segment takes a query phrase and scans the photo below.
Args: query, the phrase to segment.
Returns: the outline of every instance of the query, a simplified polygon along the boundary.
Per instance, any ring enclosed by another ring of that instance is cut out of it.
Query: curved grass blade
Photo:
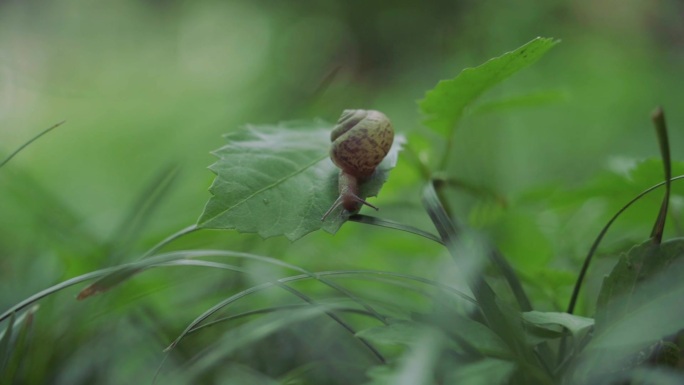
[[[670,149],[666,123],[662,108],[658,107],[652,114],[652,119],[656,131],[663,164],[665,180],[665,193],[662,204],[651,234],[652,241],[656,244],[661,244],[667,215],[671,189],[671,162]]]
[[[648,188],[639,194],[622,207],[607,223],[602,229],[592,245],[584,261],[573,290],[570,301],[568,306],[567,313],[573,314],[578,298],[581,287],[592,259],[597,250],[600,243],[615,220],[633,204],[649,193],[664,185],[667,185],[668,181],[664,181]],[[684,175],[680,175],[669,179],[669,183],[680,179],[684,179]]]
[[[159,250],[173,241],[183,236],[191,233],[201,229],[196,225],[194,224],[189,226],[182,229],[166,238],[155,245],[139,258],[140,260],[151,257]]]
[[[172,343],[166,350],[172,349],[192,330],[196,328],[204,321],[217,312],[235,302],[247,296],[266,289],[304,279],[315,279],[320,281],[322,277],[336,275],[348,275],[369,274],[396,277],[404,279],[408,279],[427,284],[454,292],[461,297],[471,302],[476,304],[475,300],[455,289],[424,278],[404,274],[381,271],[353,270],[351,271],[329,271],[319,272],[314,275],[306,274],[282,278],[276,281],[266,282],[259,285],[248,288],[220,302],[206,311],[192,322]],[[382,317],[378,319],[385,323]],[[374,315],[378,312],[370,311]]]
[[[195,319],[164,351],[167,352],[174,348],[177,344],[203,321],[218,311],[236,300],[245,296],[251,292],[249,289],[230,297],[216,305]],[[335,313],[329,310],[323,310],[324,313],[361,342],[377,359],[379,362],[384,364],[386,360],[382,354],[373,346],[368,342],[362,338],[356,337],[356,331],[347,323],[343,320]],[[321,305],[305,294],[290,287],[285,284],[282,279],[280,279],[269,283],[291,293],[310,305],[316,307]],[[256,286],[254,288],[264,288],[264,284]]]
[[[16,319],[15,325],[21,325],[14,340],[8,348],[6,358],[0,354],[0,371],[2,378],[1,383],[21,383],[15,377],[21,366],[23,360],[26,356],[26,352],[32,340],[32,335],[34,315],[39,307],[36,305]]]
[[[273,258],[252,254],[218,250],[206,250],[197,252],[180,252],[183,254],[171,253],[167,254],[168,261],[186,258],[195,258],[203,256],[233,257],[257,260],[290,269],[302,273],[318,280],[324,284],[344,294],[357,302],[369,311],[377,314],[378,319],[382,320],[382,316],[378,313],[370,306],[354,295],[350,292],[334,283],[316,277],[314,273],[308,271],[302,268]],[[101,278],[86,288],[78,295],[78,299],[84,299],[90,296],[106,291],[123,282],[144,269],[153,265],[161,263],[165,259],[153,258],[147,258],[136,263],[126,265],[108,275]],[[194,225],[172,236],[155,247],[156,249],[165,242],[175,239],[174,237],[179,236],[197,229]]]
[[[350,221],[382,227],[408,232],[428,239],[438,243],[443,244],[442,240],[436,236],[430,233],[411,226],[396,222],[371,216],[360,214],[356,214],[349,217]]]
[[[0,322],[6,319],[15,312],[19,311],[45,297],[68,287],[93,279],[101,277],[114,272],[119,269],[117,266],[113,268],[108,268],[99,270],[78,276],[52,286],[29,297],[12,307],[0,315]]]
[[[0,169],[24,149],[42,136],[46,134],[66,122],[66,119],[44,130],[22,145],[18,148],[2,161],[0,163]]]
[[[248,311],[221,318],[199,325],[195,328],[189,331],[188,335],[192,334],[206,328],[211,327],[224,322],[228,322],[257,315],[268,314],[286,310],[301,309],[306,308],[310,305],[304,304],[295,304],[293,305],[288,305],[276,306]],[[369,312],[360,309],[349,307],[336,308],[336,311],[341,312],[350,313],[374,317],[374,315]]]
[[[169,374],[179,383],[196,383],[198,377],[214,366],[220,364],[227,356],[276,332],[322,315],[327,311],[336,311],[335,307],[314,306],[286,313],[282,312],[265,316],[239,326],[228,331],[209,347],[205,349],[187,365]],[[158,382],[164,383],[164,380]]]
[[[132,263],[126,265],[106,268],[98,270],[75,277],[68,280],[52,286],[29,297],[10,308],[0,315],[0,322],[8,318],[13,312],[19,311],[43,298],[48,296],[68,287],[97,278],[105,278],[109,275],[115,275],[120,274],[124,276],[128,273],[130,278],[131,271],[140,271],[152,266],[184,258],[197,258],[205,256],[224,256],[227,252],[214,250],[204,251],[180,252],[174,252],[151,257],[143,261]]]

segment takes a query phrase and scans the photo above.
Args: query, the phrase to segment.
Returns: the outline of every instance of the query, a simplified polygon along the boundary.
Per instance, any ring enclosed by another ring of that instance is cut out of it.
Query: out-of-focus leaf
[[[386,325],[373,327],[357,332],[356,336],[377,344],[388,345],[412,345],[420,335],[426,328],[426,326],[412,321],[397,321]]]
[[[217,229],[235,229],[241,232],[255,232],[265,238],[282,235],[293,241],[311,232],[322,228],[331,233],[335,233],[347,218],[333,213],[324,221],[320,221],[323,215],[338,197],[338,170],[329,158],[330,132],[332,125],[321,121],[281,123],[277,125],[251,126],[227,136],[228,144],[213,153],[220,159],[209,168],[217,175],[210,189],[212,195],[198,221],[198,227]],[[396,164],[398,153],[404,141],[403,135],[396,135],[392,149],[369,180],[361,185],[361,197],[376,196],[388,177],[389,172]]]
[[[546,201],[554,208],[563,208],[573,212],[576,211],[578,205],[584,204],[587,200],[595,198],[605,198],[606,202],[605,211],[610,212],[615,212],[636,196],[648,188],[662,181],[662,161],[658,158],[653,158],[642,160],[637,160],[621,158],[614,158],[608,163],[607,170],[599,173],[583,186],[571,189],[543,188],[529,192],[519,200],[532,204]],[[684,174],[684,162],[672,162],[673,175],[679,175]],[[640,210],[639,215],[633,215],[641,221],[646,214],[654,212],[650,205],[642,210],[638,208],[633,208],[629,211]],[[684,195],[684,182],[673,183],[673,195]],[[644,199],[657,208],[661,199],[655,194]]]
[[[378,382],[387,385],[432,385],[435,383],[433,379],[433,373],[443,347],[443,341],[441,333],[426,328],[416,340],[411,350],[401,358],[401,364],[392,376],[386,377],[384,382]]]
[[[220,377],[222,383],[229,384],[239,384],[262,385],[278,385],[283,383],[269,377],[265,374],[257,371],[245,365],[240,365],[236,363],[231,363],[224,369],[222,369]]]
[[[640,283],[649,279],[668,268],[677,260],[684,261],[684,239],[675,239],[663,243],[659,245],[655,244],[650,240],[633,248],[626,254],[621,257],[609,276],[605,277],[597,302],[597,311],[596,316],[597,332],[602,331],[621,318],[651,299],[644,295],[632,296],[638,289]],[[670,289],[666,287],[662,287],[663,292]],[[684,298],[678,303],[681,305]]]
[[[603,321],[600,325],[597,317],[597,330],[594,337],[571,367],[567,369],[569,383],[614,383],[615,378],[606,378],[612,376],[624,376],[627,370],[631,369],[647,360],[652,347],[662,339],[677,333],[682,329],[684,316],[684,282],[681,278],[684,274],[684,259],[678,258],[655,274],[649,274],[635,286],[622,286],[627,290],[622,297],[611,297],[607,305],[608,309],[601,311],[610,316],[610,323]],[[644,253],[644,244],[633,249],[638,253]],[[605,314],[600,320],[607,319]],[[669,241],[660,245],[666,246]]]
[[[534,63],[559,41],[549,38],[537,38],[514,50],[496,58],[491,59],[478,67],[464,69],[457,77],[453,79],[440,81],[435,88],[427,92],[425,98],[419,102],[420,110],[427,117],[424,121],[425,125],[446,136],[453,130],[463,114],[465,108],[485,91],[501,82],[518,71]]]
[[[492,358],[485,358],[475,362],[455,365],[453,370],[449,374],[446,383],[453,384],[484,385],[489,385],[506,384],[515,371],[516,366],[513,362]]]
[[[594,319],[583,317],[560,312],[550,312],[530,311],[522,314],[524,321],[549,330],[552,325],[559,325],[564,327],[569,330],[571,334],[576,335],[586,333],[594,324]]]
[[[676,371],[668,368],[658,367],[643,367],[632,371],[629,376],[630,384],[677,385],[684,383],[684,374],[680,371]]]
[[[223,336],[207,347],[203,351],[188,367],[172,372],[173,379],[180,383],[196,383],[195,379],[217,365],[221,365],[226,362],[226,358],[231,354],[271,335],[281,330],[285,330],[298,323],[323,315],[326,311],[335,310],[334,306],[311,306],[304,308],[300,308],[290,311],[285,311],[263,316],[227,331]]]
[[[573,336],[576,343],[580,343],[594,325],[594,319],[558,312],[549,312],[531,311],[522,313],[522,317],[528,326],[526,330],[536,337],[542,337],[541,340],[552,338],[557,338],[565,335],[559,326],[566,328]]]
[[[447,313],[449,314],[435,314],[424,321],[430,324],[435,324],[438,329],[447,333],[449,338],[459,345],[462,351],[467,355],[478,358],[485,356],[491,356],[499,358],[508,358],[513,356],[509,347],[494,331],[484,324],[466,316],[459,314]]]

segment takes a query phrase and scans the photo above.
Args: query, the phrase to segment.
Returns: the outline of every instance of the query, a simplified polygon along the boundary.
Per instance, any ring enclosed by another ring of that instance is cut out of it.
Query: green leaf
[[[561,312],[549,312],[531,311],[522,313],[522,317],[526,324],[526,329],[534,335],[543,337],[542,340],[561,337],[563,334],[559,327],[560,326],[568,330],[573,337],[577,348],[584,337],[590,332],[594,325],[594,319],[583,317]]]
[[[355,334],[357,336],[376,344],[385,345],[401,345],[410,346],[416,343],[418,338],[427,332],[440,334],[442,343],[445,347],[456,348],[461,347],[460,351],[465,351],[477,356],[494,356],[500,358],[512,357],[512,353],[504,341],[485,325],[463,316],[450,314],[448,321],[443,320],[435,324],[436,320],[428,318],[425,323],[405,320],[397,321],[385,325],[368,328]]]
[[[597,326],[597,332],[603,330],[653,299],[649,297],[658,293],[650,293],[646,295],[639,293],[641,283],[649,280],[658,274],[673,267],[674,263],[681,260],[684,255],[684,239],[674,239],[658,245],[650,240],[633,248],[621,257],[616,265],[608,276],[604,278],[597,302],[596,322]],[[665,291],[670,290],[666,285],[659,290]]]
[[[548,38],[536,38],[519,48],[496,58],[491,59],[478,67],[465,69],[454,79],[440,81],[435,88],[427,92],[425,98],[419,102],[420,111],[427,117],[424,121],[425,125],[446,136],[453,130],[467,107],[477,98],[487,90],[501,82],[518,71],[534,63],[559,41]]]
[[[595,324],[593,319],[560,312],[550,312],[530,311],[522,314],[524,321],[537,326],[547,329],[552,325],[559,325],[569,330],[571,334],[576,335],[586,333]]]
[[[667,340],[681,330],[684,317],[684,282],[681,278],[684,274],[684,258],[677,258],[665,267],[660,269],[657,274],[644,274],[644,280],[635,285],[624,285],[621,290],[628,290],[621,296],[611,296],[605,310],[600,307],[598,311],[605,314],[601,317],[597,314],[596,333],[590,343],[586,346],[566,373],[577,378],[569,378],[568,383],[597,383],[597,379],[601,378],[601,383],[613,383],[605,377],[608,372],[617,374],[642,363],[649,358],[652,347],[662,339]],[[665,254],[682,245],[682,240],[677,240],[678,246],[670,242],[661,243],[661,247],[670,244],[660,253]],[[633,249],[632,255],[647,252],[646,245],[641,245]],[[648,258],[658,255],[657,248],[655,253]],[[643,271],[643,267],[636,269]]]
[[[173,383],[198,383],[197,379],[206,374],[208,369],[230,362],[227,358],[232,354],[244,349],[282,330],[290,329],[295,325],[322,315],[327,311],[332,311],[335,306],[311,306],[306,308],[300,308],[290,311],[285,311],[263,316],[226,331],[222,336],[206,347],[192,360],[188,366],[173,371],[166,375],[173,376]],[[162,378],[157,383],[169,383],[171,379]]]
[[[444,341],[442,334],[433,329],[426,329],[416,337],[412,347],[407,353],[401,357],[398,368],[391,377],[383,379],[384,381],[375,383],[390,385],[432,385],[436,383],[433,378],[443,347],[442,345]]]
[[[453,384],[486,385],[506,384],[509,383],[509,379],[515,371],[516,366],[513,362],[491,358],[485,358],[475,362],[458,365],[449,373],[446,383]]]
[[[405,345],[410,346],[415,343],[420,334],[425,331],[426,326],[412,321],[398,321],[385,325],[373,327],[357,332],[356,336],[364,339],[376,344],[387,345]]]
[[[347,218],[334,212],[323,223],[320,219],[338,197],[338,170],[329,158],[330,134],[333,125],[320,121],[307,122],[292,122],[275,125],[255,126],[251,125],[226,137],[229,143],[213,153],[220,159],[209,168],[217,175],[210,189],[212,195],[198,221],[198,227],[216,229],[234,229],[240,232],[254,232],[265,238],[283,235],[292,241],[321,228],[334,234]],[[396,135],[392,149],[368,181],[361,185],[361,197],[376,196],[388,177],[389,172],[396,164],[399,150],[404,141],[403,135]]]

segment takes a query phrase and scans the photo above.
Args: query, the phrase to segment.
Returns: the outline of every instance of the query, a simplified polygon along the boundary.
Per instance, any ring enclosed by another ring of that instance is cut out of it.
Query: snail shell
[[[381,112],[372,110],[344,110],[331,134],[332,145],[330,151],[330,156],[335,165],[341,169],[338,182],[340,195],[333,205],[324,215],[321,220],[323,220],[335,209],[341,205],[349,213],[356,213],[363,204],[378,210],[379,209],[359,197],[359,185],[370,177],[389,151],[393,143],[394,133],[390,120]]]
[[[342,170],[362,180],[370,177],[389,151],[393,143],[394,133],[390,120],[381,112],[372,110],[344,110],[331,134],[332,146],[330,152],[331,159]]]

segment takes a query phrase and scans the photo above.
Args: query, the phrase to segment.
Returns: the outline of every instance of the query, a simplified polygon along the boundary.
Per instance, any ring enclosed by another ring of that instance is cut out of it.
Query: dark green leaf
[[[425,98],[419,102],[420,110],[426,117],[424,124],[447,137],[455,127],[467,106],[487,90],[501,82],[518,71],[534,63],[559,41],[548,38],[537,38],[515,50],[493,59],[475,68],[466,68],[454,79],[440,81],[435,88],[427,92]]]
[[[534,337],[540,337],[540,342],[546,339],[558,338],[564,335],[562,328],[567,329],[574,338],[577,347],[587,334],[590,332],[594,325],[593,319],[560,312],[550,312],[530,311],[522,314],[523,319],[526,323],[526,329]]]
[[[514,373],[516,366],[513,362],[491,358],[483,358],[485,359],[470,363],[456,365],[449,375],[446,383],[453,384],[484,385],[488,385],[507,384],[509,379]]]
[[[290,328],[294,325],[322,315],[327,311],[332,310],[336,307],[310,306],[310,307],[280,312],[259,317],[252,321],[240,325],[227,331],[223,336],[207,347],[203,351],[189,366],[171,373],[175,383],[195,383],[194,379],[206,372],[210,368],[225,363],[227,356],[271,335],[279,331]],[[158,383],[165,383],[164,380]]]
[[[641,283],[671,267],[677,260],[684,261],[681,257],[684,255],[684,239],[674,239],[658,245],[648,241],[631,249],[628,253],[622,256],[610,274],[605,278],[598,298],[596,318],[597,331],[601,331],[651,299],[643,295],[635,295]],[[662,288],[663,292],[668,290],[667,286]]]
[[[356,336],[377,344],[388,345],[405,345],[409,346],[414,343],[421,333],[425,331],[426,326],[412,321],[397,321],[386,325],[374,327],[357,332]]]
[[[644,274],[643,281],[636,277],[637,285],[622,285],[619,291],[624,295],[616,296],[618,290],[610,293],[609,301],[604,306],[608,309],[598,308],[603,316],[597,318],[597,330],[594,337],[578,358],[572,368],[568,369],[568,374],[575,373],[586,377],[573,380],[579,383],[596,383],[595,379],[607,373],[616,373],[636,366],[648,359],[649,351],[662,339],[675,334],[681,330],[684,317],[684,282],[681,278],[684,274],[684,258],[677,258],[654,274]],[[665,251],[652,250],[648,258],[675,251],[671,249],[681,248],[682,240],[677,240],[678,245],[670,245]],[[649,253],[645,246],[654,244],[649,242],[636,248],[629,254],[636,255]],[[629,282],[634,275],[630,273],[627,277]],[[635,270],[643,271],[647,270],[643,266]],[[664,246],[674,242],[666,242],[660,245]],[[630,262],[636,264],[640,262]]]
[[[250,126],[226,137],[229,143],[213,153],[220,159],[209,168],[217,175],[209,191],[213,194],[198,221],[198,227],[218,229],[235,229],[241,232],[256,232],[264,238],[283,235],[291,240],[295,240],[311,232],[322,228],[331,233],[335,233],[347,218],[334,212],[323,223],[320,219],[338,197],[338,170],[329,158],[330,132],[332,125],[321,121],[309,122],[293,122],[267,126]],[[361,197],[376,196],[388,177],[389,172],[396,164],[398,153],[404,140],[401,135],[397,135],[391,150],[370,179],[361,186]]]
[[[530,311],[522,314],[524,320],[529,323],[545,328],[549,328],[553,325],[559,325],[569,330],[571,334],[578,335],[587,332],[594,324],[594,319],[583,317],[560,312],[550,312]]]

